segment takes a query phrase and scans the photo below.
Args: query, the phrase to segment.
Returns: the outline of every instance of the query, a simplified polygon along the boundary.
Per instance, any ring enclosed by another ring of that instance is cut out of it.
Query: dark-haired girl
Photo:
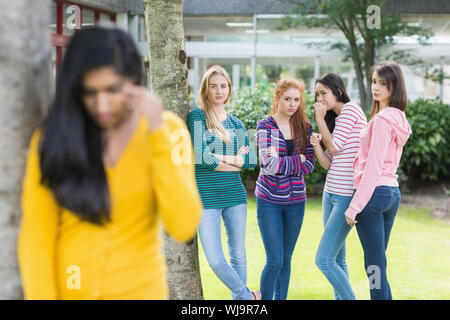
[[[399,164],[403,148],[412,131],[404,113],[407,107],[407,98],[403,74],[399,65],[393,62],[382,62],[372,67],[372,83],[371,87],[373,100],[370,123],[361,131],[361,145],[354,163],[354,177],[353,181],[356,188],[353,198],[345,214],[347,222],[350,226],[356,225],[357,230],[364,252],[364,260],[366,273],[369,278],[370,294],[372,300],[391,300],[392,296],[390,287],[387,279],[387,266],[386,251],[394,221],[400,202],[400,194],[396,171]]]
[[[344,214],[352,198],[353,192],[353,171],[352,164],[359,147],[359,135],[361,130],[367,123],[365,116],[360,106],[350,100],[347,94],[345,86],[341,78],[332,72],[316,80],[315,92],[315,116],[320,134],[313,134],[311,141],[314,147],[316,157],[321,165],[328,171],[324,188],[322,201],[324,230],[315,258],[316,264],[333,286],[335,299],[340,300],[356,299],[350,284],[348,270],[346,262],[346,251],[345,240],[351,228],[347,225]],[[323,151],[320,141],[321,140],[327,151]]]
[[[45,122],[32,136],[23,185],[22,204],[22,219],[18,244],[18,257],[25,299],[166,299],[168,293],[165,277],[165,264],[160,248],[158,219],[162,220],[168,233],[178,240],[189,240],[195,233],[200,216],[201,205],[195,182],[192,161],[186,164],[181,161],[192,146],[185,123],[173,113],[164,112],[160,99],[141,86],[142,71],[140,57],[130,37],[119,29],[92,27],[77,32],[69,44],[59,76],[53,105]],[[176,148],[179,152],[173,152],[175,142],[170,138],[175,129],[185,148]]]

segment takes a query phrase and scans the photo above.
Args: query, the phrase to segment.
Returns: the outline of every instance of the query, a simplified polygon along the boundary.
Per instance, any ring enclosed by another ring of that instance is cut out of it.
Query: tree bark
[[[189,110],[187,78],[187,56],[185,51],[183,21],[182,16],[183,0],[144,0],[146,28],[149,44],[150,66],[150,81],[152,90],[162,97],[166,109],[173,111],[183,119],[187,118]],[[203,299],[198,256],[197,236],[189,243],[178,243],[164,233],[164,251],[168,268],[167,280],[169,285],[170,299]]]
[[[365,61],[365,72],[366,80],[367,84],[365,88],[366,90],[366,102],[365,109],[370,109],[372,105],[372,96],[371,87],[372,79],[370,71],[373,65],[375,65],[375,42],[373,38],[367,38],[366,40],[365,38],[365,43],[367,55]]]
[[[361,107],[365,110],[370,108],[367,88],[364,83],[365,75],[363,71],[363,65],[362,67],[363,62],[359,59],[357,43],[350,43],[352,54],[352,60],[354,65],[358,86],[360,97],[360,101]],[[372,82],[369,82],[369,86],[370,84]]]
[[[364,110],[368,108],[368,103],[367,92],[366,87],[364,83],[365,76],[363,70],[364,67],[358,51],[358,46],[356,38],[354,31],[355,31],[352,19],[352,16],[347,19],[339,15],[339,20],[335,20],[334,22],[344,34],[348,42],[350,49],[350,54],[354,65],[355,71],[360,97],[360,102],[361,106]]]
[[[0,299],[19,299],[23,297],[18,269],[16,247],[20,218],[20,196],[26,156],[29,142],[32,132],[38,125],[49,103],[49,97],[50,79],[49,75],[50,65],[50,39],[48,26],[49,20],[49,0],[38,1],[20,0],[11,1],[7,0],[0,0],[0,128],[0,242],[1,246],[0,255]]]

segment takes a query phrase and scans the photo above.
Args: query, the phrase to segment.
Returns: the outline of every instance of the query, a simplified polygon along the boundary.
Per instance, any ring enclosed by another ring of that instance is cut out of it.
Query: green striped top
[[[245,190],[239,172],[221,172],[215,170],[221,161],[212,154],[232,155],[236,155],[239,149],[244,145],[250,147],[250,152],[244,156],[244,164],[242,169],[254,167],[258,164],[255,149],[250,145],[248,136],[244,124],[236,117],[229,114],[226,120],[222,122],[231,139],[230,143],[225,143],[216,136],[212,130],[207,130],[206,125],[206,119],[203,111],[199,108],[195,108],[188,114],[187,123],[191,136],[194,149],[195,169],[195,173],[197,184],[204,209],[229,207],[240,204],[247,203]]]

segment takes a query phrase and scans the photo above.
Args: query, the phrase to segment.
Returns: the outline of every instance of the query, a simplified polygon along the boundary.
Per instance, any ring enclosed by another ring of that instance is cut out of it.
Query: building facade
[[[186,45],[186,51],[188,55],[189,83],[191,92],[197,92],[201,78],[208,67],[214,64],[221,64],[229,71],[235,89],[261,82],[274,82],[283,74],[290,74],[304,80],[308,90],[312,90],[315,79],[327,72],[336,72],[343,77],[350,95],[354,100],[359,101],[358,86],[351,62],[342,62],[342,53],[325,50],[316,43],[334,41],[346,41],[340,31],[328,31],[320,29],[297,28],[281,31],[277,29],[281,19],[292,11],[292,5],[283,0],[184,0],[183,14]],[[78,28],[101,23],[113,23],[125,29],[132,35],[139,47],[144,64],[148,73],[148,49],[145,29],[143,4],[141,0],[53,0],[51,8],[53,18],[50,27],[52,33],[53,55],[53,74],[56,74],[69,38]],[[395,46],[386,50],[407,50],[413,53],[415,57],[425,60],[432,67],[450,75],[450,0],[388,0],[381,14],[398,14],[406,21],[414,25],[432,28],[434,35],[428,46],[418,46],[414,39],[399,38]],[[446,79],[438,83],[427,79],[406,65],[402,66],[407,82],[408,96],[413,100],[419,97],[431,98],[441,97],[445,103],[450,103],[450,80]],[[78,27],[75,17],[73,4],[80,9],[81,20]]]
[[[275,81],[282,74],[288,74],[304,79],[307,89],[313,91],[315,79],[328,72],[336,72],[343,77],[350,95],[355,101],[359,101],[359,94],[355,73],[351,62],[342,62],[343,55],[337,51],[327,51],[317,43],[347,41],[339,30],[310,29],[303,27],[281,31],[277,29],[283,16],[292,12],[293,7],[288,1],[278,0],[230,0],[226,1],[214,0],[184,0],[184,21],[187,53],[192,60],[192,85],[198,89],[198,80],[210,64],[222,64],[232,73],[234,88],[261,82]],[[419,46],[413,38],[398,38],[394,46],[384,48],[378,52],[381,58],[391,50],[404,50],[409,52],[416,58],[424,60],[432,68],[450,76],[450,0],[388,0],[380,14],[397,14],[405,21],[413,25],[432,29],[434,35],[429,41],[429,46]],[[402,64],[407,84],[408,97],[413,100],[420,97],[429,98],[441,97],[445,103],[450,103],[450,80],[446,79],[440,82],[427,79],[418,70]]]
[[[148,75],[149,66],[146,45],[147,41],[145,31],[142,1],[116,0],[69,0],[52,0],[50,7],[51,13],[51,21],[49,26],[51,34],[52,48],[52,54],[51,73],[54,78],[53,83],[60,67],[65,50],[72,35],[76,32],[84,27],[105,24],[113,24],[118,26],[129,32],[138,45],[141,52],[143,63]]]

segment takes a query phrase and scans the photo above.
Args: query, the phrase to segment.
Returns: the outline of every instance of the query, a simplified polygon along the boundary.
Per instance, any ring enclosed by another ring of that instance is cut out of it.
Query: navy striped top
[[[286,141],[274,118],[271,115],[258,122],[257,128],[257,141],[260,167],[260,171],[256,185],[255,194],[257,198],[270,203],[280,205],[286,205],[304,203],[306,202],[306,191],[304,179],[304,175],[314,172],[315,159],[313,146],[310,143],[310,137],[312,133],[312,128],[309,124],[307,136],[307,147],[305,151],[298,148],[294,149],[293,154],[289,156]],[[278,158],[267,154],[267,149],[273,145],[277,150]],[[305,154],[306,161],[302,162],[299,153]]]
[[[200,108],[195,108],[188,114],[187,123],[191,136],[194,149],[195,169],[195,173],[197,184],[204,208],[222,208],[247,203],[247,195],[241,179],[239,171],[233,172],[221,172],[215,170],[221,161],[212,154],[231,155],[236,155],[239,149],[244,145],[250,147],[250,152],[244,156],[244,164],[242,169],[254,167],[258,164],[255,150],[251,145],[244,124],[236,117],[229,114],[226,120],[221,122],[229,134],[232,142],[226,143],[219,139],[211,130],[207,130],[205,116],[203,112]]]

